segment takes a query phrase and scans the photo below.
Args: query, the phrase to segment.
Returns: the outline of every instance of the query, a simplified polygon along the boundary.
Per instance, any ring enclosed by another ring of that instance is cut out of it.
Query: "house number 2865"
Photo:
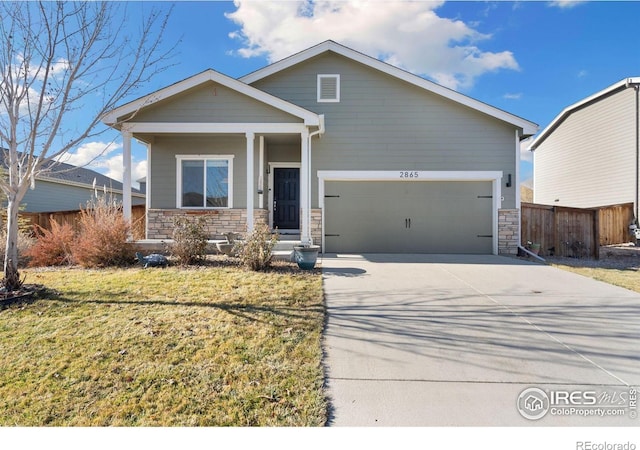
[[[419,174],[418,171],[400,171],[400,178],[418,178]]]

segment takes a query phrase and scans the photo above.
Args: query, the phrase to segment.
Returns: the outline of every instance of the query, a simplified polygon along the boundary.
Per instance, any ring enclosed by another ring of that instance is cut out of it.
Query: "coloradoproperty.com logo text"
[[[637,391],[636,387],[582,390],[545,390],[535,387],[530,387],[521,392],[517,400],[517,409],[524,418],[531,420],[538,420],[548,415],[557,416],[568,416],[572,415],[581,416],[605,417],[614,416],[627,416],[631,419],[637,419]]]

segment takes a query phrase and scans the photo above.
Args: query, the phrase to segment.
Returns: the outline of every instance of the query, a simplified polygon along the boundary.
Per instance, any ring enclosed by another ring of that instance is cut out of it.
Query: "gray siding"
[[[294,143],[279,143],[271,144],[267,143],[266,148],[265,157],[268,162],[300,162],[301,158],[301,145],[299,137]]]
[[[228,123],[249,122],[272,123],[276,122],[295,123],[303,122],[302,120],[289,114],[213,82],[209,82],[147,107],[135,116],[134,122],[205,122]]]
[[[29,189],[20,205],[24,205],[24,212],[45,212],[68,211],[77,210],[85,206],[94,194],[94,190],[89,187],[85,188],[46,181],[36,180],[34,191]],[[144,198],[137,197],[132,197],[133,205],[144,204],[145,202]],[[121,201],[123,197],[119,194],[113,194],[114,198]],[[99,189],[99,196],[104,193]]]
[[[566,118],[534,152],[534,202],[544,204],[577,207],[594,207],[635,201],[635,95],[633,89],[626,89],[576,111]]]
[[[150,183],[150,209],[169,209],[176,208],[177,166],[176,155],[234,155],[233,166],[233,208],[246,208],[246,139],[244,135],[185,136],[171,135],[157,137],[152,145],[149,157],[151,178]],[[257,157],[256,155],[254,173],[258,174]],[[258,142],[256,138],[255,147],[257,156]]]
[[[170,135],[162,136],[158,135],[154,140],[149,157],[151,177],[150,209],[169,209],[176,208],[177,168],[176,155],[202,154],[207,155],[234,155],[233,165],[234,169],[233,184],[233,208],[246,208],[246,139],[244,135],[218,135],[198,136]],[[270,142],[268,138],[265,143],[265,160],[263,177],[265,190],[267,186],[269,162],[300,162],[300,138],[293,137],[285,141],[278,139],[274,142]],[[259,147],[259,137],[257,136],[253,146],[255,151],[254,160],[255,188],[254,205],[258,207]]]
[[[515,177],[516,152],[515,147],[515,130],[513,126],[436,95],[333,53],[326,53],[254,83],[256,87],[326,117],[326,134],[320,139],[314,137],[312,145],[312,170],[318,170],[498,170]],[[340,103],[317,103],[317,74],[340,74]],[[511,188],[502,187],[504,197],[503,208],[515,208],[515,182]],[[312,195],[313,207],[317,207],[317,179],[314,175],[312,182]]]

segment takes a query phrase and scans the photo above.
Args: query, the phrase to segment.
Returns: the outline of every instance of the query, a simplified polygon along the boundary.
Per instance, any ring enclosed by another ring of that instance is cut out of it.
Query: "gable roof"
[[[538,125],[532,122],[472,98],[389,64],[344,46],[333,41],[328,40],[270,65],[239,78],[242,82],[250,84],[329,51],[333,52],[390,75],[426,90],[518,127],[522,129],[522,139],[529,137],[538,132]]]
[[[45,181],[93,189],[94,179],[96,188],[101,189],[104,187],[109,191],[122,193],[123,183],[109,177],[93,170],[82,167],[74,166],[70,164],[59,162],[50,161],[43,164],[44,173],[36,176],[36,180]],[[4,161],[4,152],[0,150],[0,166],[6,168]],[[139,196],[144,194],[139,190],[132,187],[132,193]]]
[[[81,185],[85,187],[93,188],[94,181],[97,189],[105,188],[109,191],[122,192],[123,188],[123,183],[109,177],[105,175],[87,168],[74,166],[70,164],[60,162],[60,163],[49,162],[44,164],[45,171],[42,175],[35,177],[37,179],[71,185]],[[132,187],[132,194],[144,194],[139,190]]]
[[[253,87],[241,81],[231,78],[212,69],[207,70],[166,87],[114,109],[107,113],[102,119],[105,124],[117,128],[123,124],[117,120],[122,117],[133,118],[138,111],[175,95],[208,82],[214,82],[301,119],[305,125],[314,126],[319,126],[320,120],[318,115],[312,112]]]
[[[600,91],[577,102],[563,109],[552,121],[532,142],[527,149],[533,151],[569,116],[576,111],[586,107],[604,98],[614,94],[631,86],[640,85],[640,77],[634,77],[630,78],[626,78]]]

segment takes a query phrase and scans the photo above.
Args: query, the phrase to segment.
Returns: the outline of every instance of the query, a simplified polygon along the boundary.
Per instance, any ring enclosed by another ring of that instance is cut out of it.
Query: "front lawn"
[[[572,272],[614,285],[618,286],[640,293],[640,276],[637,268],[623,268],[601,267],[595,267],[583,266],[566,263],[554,263],[553,266]]]
[[[280,268],[266,273],[249,272],[236,267],[208,267],[181,269],[172,267],[167,269],[118,269],[96,270],[66,269],[24,270],[28,283],[41,284],[49,288],[43,297],[28,303],[15,304],[0,310],[0,425],[45,426],[320,426],[327,421],[321,362],[321,337],[324,314],[320,274]]]
[[[547,258],[548,262],[554,266],[565,270],[573,272],[640,293],[640,248],[627,244],[623,244],[619,246],[608,246],[600,248],[600,260],[568,258]]]

